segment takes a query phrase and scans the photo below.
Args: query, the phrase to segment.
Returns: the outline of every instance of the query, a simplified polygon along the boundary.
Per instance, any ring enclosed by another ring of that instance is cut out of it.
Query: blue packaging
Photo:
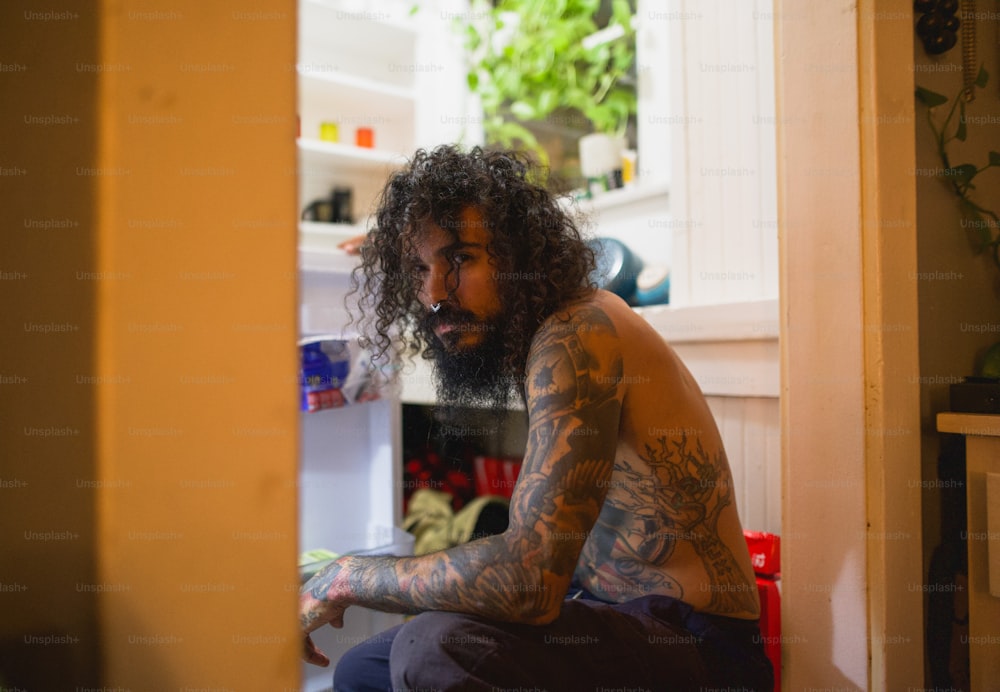
[[[345,358],[330,359],[322,341],[304,343],[300,348],[301,360],[301,411],[313,411],[345,405],[345,400],[341,389],[348,374],[350,365],[349,360]],[[335,352],[346,351],[346,344],[343,349],[334,349]]]

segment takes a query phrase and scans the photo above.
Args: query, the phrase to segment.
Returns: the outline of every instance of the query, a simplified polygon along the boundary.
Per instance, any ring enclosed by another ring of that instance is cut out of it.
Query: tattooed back
[[[699,610],[742,619],[760,616],[756,585],[737,511],[731,473],[718,429],[702,392],[674,351],[651,326],[615,295],[600,290],[545,325],[536,337],[528,372],[531,379],[528,404],[544,411],[544,397],[539,397],[546,378],[558,380],[545,370],[544,355],[550,350],[543,345],[558,339],[574,367],[575,406],[579,409],[611,410],[618,415],[583,416],[585,420],[602,422],[571,431],[567,438],[583,453],[575,455],[577,474],[594,465],[596,499],[603,499],[597,520],[583,546],[574,576],[594,594],[619,602],[650,594],[669,595],[689,603]],[[591,459],[602,455],[596,450],[607,449],[609,434],[615,436],[610,472],[604,472]],[[586,358],[573,355],[574,349],[586,351]],[[588,438],[593,438],[592,453],[588,455]],[[532,426],[531,435],[547,433]]]

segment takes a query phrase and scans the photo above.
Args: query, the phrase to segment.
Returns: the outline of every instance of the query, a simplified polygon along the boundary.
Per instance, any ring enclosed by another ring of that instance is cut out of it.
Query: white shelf
[[[410,86],[402,86],[344,72],[323,70],[318,67],[307,64],[297,66],[300,80],[304,82],[315,82],[314,88],[336,88],[366,93],[372,96],[380,96],[405,102],[414,102],[416,95],[414,89]]]
[[[621,188],[601,193],[591,198],[585,198],[568,202],[574,204],[585,213],[605,211],[624,208],[651,202],[666,201],[669,195],[669,185],[665,183],[652,183],[639,181],[631,185]]]
[[[370,149],[337,142],[330,142],[309,138],[298,138],[297,143],[302,162],[308,165],[317,163],[336,166],[357,171],[361,169],[386,170],[400,166],[407,160],[403,153],[378,149]]]
[[[335,74],[340,73],[375,82],[394,85],[400,88],[412,88],[414,75],[407,68],[412,64],[417,37],[415,19],[392,3],[381,2],[376,10],[372,4],[346,1],[324,2],[317,0],[304,0],[300,3],[299,26],[299,41],[300,47],[297,65],[299,73]]]
[[[633,308],[671,343],[689,343],[774,340],[779,339],[779,308],[777,300],[755,300],[720,304],[684,306],[658,305]]]
[[[359,260],[358,255],[350,255],[337,247],[341,243],[357,236],[365,234],[367,227],[365,223],[351,224],[312,222],[303,221],[299,223],[299,239],[300,259],[304,254],[310,256],[317,253],[321,255],[330,255],[330,258],[309,259],[323,267],[332,266],[338,271],[348,265],[352,268]]]
[[[310,19],[318,19],[365,22],[379,25],[381,31],[394,30],[404,35],[412,35],[415,31],[411,10],[414,4],[408,0],[380,0],[377,10],[371,0],[300,0],[302,14]]]
[[[358,257],[337,249],[323,250],[313,248],[311,249],[301,248],[300,253],[300,271],[311,273],[328,273],[349,275],[359,263]]]
[[[299,65],[299,125],[300,139],[329,143],[319,139],[324,123],[334,123],[338,128],[338,145],[354,150],[358,128],[372,129],[376,151],[407,152],[414,148],[414,122],[417,107],[413,84],[401,85],[367,76],[338,70],[312,73],[303,72],[304,67]]]

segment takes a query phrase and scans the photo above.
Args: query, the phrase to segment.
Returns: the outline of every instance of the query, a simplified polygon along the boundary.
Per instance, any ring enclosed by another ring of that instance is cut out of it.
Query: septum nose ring
[[[431,305],[430,308],[433,313],[437,313],[440,309],[441,308],[441,304],[440,302]]]

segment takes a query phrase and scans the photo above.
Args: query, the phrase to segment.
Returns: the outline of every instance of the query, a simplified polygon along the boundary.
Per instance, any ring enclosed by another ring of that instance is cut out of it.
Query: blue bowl
[[[596,266],[590,278],[601,288],[609,291],[630,302],[635,298],[638,276],[643,267],[642,260],[637,256],[621,241],[606,237],[599,237],[588,241],[588,246],[595,252]]]

